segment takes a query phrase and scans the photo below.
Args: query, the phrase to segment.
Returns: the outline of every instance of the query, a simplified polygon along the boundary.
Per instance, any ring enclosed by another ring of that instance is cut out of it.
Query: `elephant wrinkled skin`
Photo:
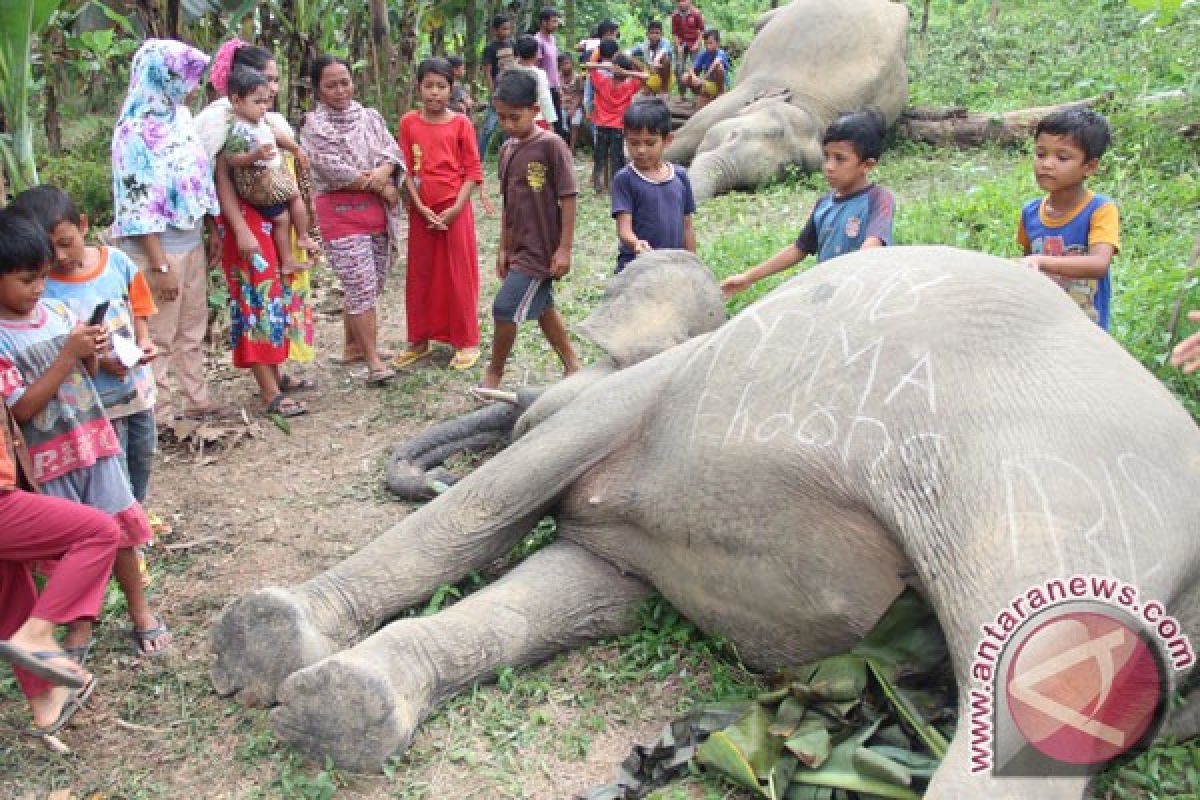
[[[1028,587],[1077,574],[1113,576],[1160,600],[1193,638],[1198,632],[1197,570],[1200,564],[1200,431],[1171,394],[1044,277],[989,256],[944,247],[864,250],[817,265],[725,323],[715,280],[693,255],[664,250],[639,258],[617,279],[585,327],[607,354],[603,362],[543,392],[520,420],[512,445],[347,560],[298,587],[253,591],[224,610],[215,628],[213,680],[219,692],[277,706],[271,715],[279,735],[351,769],[374,769],[407,746],[415,728],[439,700],[496,670],[633,628],[636,606],[653,587],[704,630],[728,637],[749,665],[771,670],[850,649],[909,582],[923,591],[938,614],[962,688],[984,623]],[[505,553],[546,513],[556,517],[560,538],[494,583],[435,615],[385,623],[435,590]],[[968,728],[963,724],[926,797],[1079,798],[1084,779],[1000,780],[968,775]]]
[[[759,29],[740,63],[734,88],[699,110],[677,131],[666,155],[669,160],[690,165],[689,172],[697,202],[734,189],[751,189],[779,177],[793,164],[809,172],[820,169],[822,162],[821,136],[839,113],[869,108],[880,111],[889,125],[897,119],[907,99],[906,44],[907,6],[892,0],[795,0],[760,19]]]

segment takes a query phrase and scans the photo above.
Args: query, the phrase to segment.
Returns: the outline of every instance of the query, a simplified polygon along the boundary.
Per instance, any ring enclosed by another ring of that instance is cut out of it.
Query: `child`
[[[593,187],[597,194],[608,191],[612,175],[624,167],[624,146],[622,134],[623,117],[646,77],[646,73],[636,72],[631,58],[623,53],[616,53],[612,58],[612,65],[600,64],[590,70],[589,78],[594,88],[594,104],[593,121],[595,125]],[[602,53],[615,50],[616,42],[609,40],[601,44]]]
[[[574,60],[569,53],[561,53],[558,58],[559,77],[562,96],[562,104],[564,117],[563,127],[567,129],[570,149],[573,153],[577,144],[580,129],[584,120],[583,100],[584,84],[584,77],[582,73],[575,73]]]
[[[616,270],[619,274],[636,256],[649,250],[670,248],[697,251],[692,218],[696,205],[691,185],[686,172],[682,167],[663,161],[664,151],[672,139],[670,110],[662,99],[656,97],[636,100],[624,114],[624,140],[632,162],[614,176],[612,186],[612,215],[616,219],[619,248]]]
[[[537,128],[533,121],[537,113],[537,81],[526,72],[513,70],[501,75],[494,100],[501,127],[512,138],[501,148],[499,174],[503,205],[496,271],[503,282],[493,304],[495,327],[492,354],[481,387],[493,389],[499,387],[507,359],[515,340],[519,323],[531,318],[537,319],[542,332],[561,359],[567,376],[579,369],[564,322],[554,306],[551,282],[569,272],[574,230],[577,189],[571,155],[561,137]]]
[[[1110,142],[1109,126],[1105,118],[1093,110],[1079,109],[1052,113],[1041,120],[1035,130],[1035,175],[1039,187],[1049,193],[1045,197],[1032,200],[1022,208],[1018,225],[1017,238],[1025,254],[1024,263],[1046,274],[1062,286],[1093,321],[1108,331],[1111,293],[1110,264],[1119,247],[1117,208],[1111,200],[1088,189],[1084,181],[1098,169],[1099,160]]]
[[[759,280],[793,266],[810,254],[817,254],[818,263],[857,250],[891,244],[894,207],[894,198],[889,189],[868,182],[868,175],[876,165],[883,149],[884,121],[878,112],[862,111],[840,116],[823,135],[824,175],[832,191],[819,199],[798,239],[764,262],[745,272],[728,277],[720,285],[727,298],[749,287]]]
[[[718,30],[711,29],[704,32],[704,51],[697,55],[690,70],[682,78],[683,86],[697,93],[697,107],[703,107],[725,91],[731,64],[727,55],[720,47],[720,35]]]
[[[63,190],[50,186],[39,186],[19,194],[11,204],[36,219],[49,235],[55,257],[44,296],[63,302],[78,319],[86,319],[98,303],[110,303],[102,324],[109,336],[110,350],[100,355],[94,383],[121,445],[124,471],[136,500],[144,505],[157,440],[154,415],[155,387],[152,370],[146,365],[156,354],[147,319],[158,313],[143,275],[123,251],[105,246],[87,246],[85,240],[89,222]]]
[[[238,66],[230,74],[228,81],[229,96],[233,120],[224,148],[226,159],[231,167],[238,195],[273,223],[271,235],[282,260],[281,270],[286,275],[304,268],[293,258],[289,225],[294,229],[298,248],[316,253],[320,248],[308,235],[309,224],[308,213],[294,177],[284,163],[275,143],[292,153],[304,164],[306,159],[295,140],[282,131],[269,125],[265,117],[271,103],[271,95],[266,77],[260,71]]]
[[[489,97],[489,101],[479,133],[478,148],[481,158],[486,158],[492,137],[498,125],[498,119],[491,99],[494,95],[497,80],[500,74],[515,65],[514,44],[511,37],[513,28],[511,19],[503,14],[497,14],[491,21],[492,40],[485,46],[481,57],[484,78]]]
[[[697,54],[705,24],[701,11],[689,0],[677,0],[677,9],[671,15],[672,36],[677,54],[676,65],[676,76],[679,82],[680,96],[684,97],[686,90],[683,80],[690,68],[690,64]]]
[[[539,111],[534,124],[545,130],[552,130],[557,122],[557,114],[547,75],[539,66],[539,47],[537,39],[530,35],[523,35],[517,39],[515,49],[518,63],[516,68],[524,70],[533,76],[537,82],[538,103]]]
[[[646,29],[646,41],[634,48],[632,55],[641,62],[640,66],[649,74],[645,87],[649,94],[666,96],[670,94],[672,73],[671,62],[671,51],[663,37],[663,29],[660,20],[649,20]]]
[[[410,197],[407,254],[406,306],[409,346],[393,360],[393,367],[404,368],[429,355],[431,339],[448,342],[457,350],[448,366],[459,371],[471,368],[480,359],[478,313],[479,275],[475,230],[470,195],[484,181],[472,125],[466,117],[447,110],[453,79],[453,69],[447,60],[434,58],[421,61],[416,74],[423,108],[409,112],[400,120],[399,142],[409,169],[404,181]]]
[[[473,113],[475,106],[474,101],[463,82],[466,74],[465,60],[459,55],[451,55],[446,58],[452,69],[454,82],[451,88],[450,99],[447,104],[448,108],[452,111],[469,116]]]
[[[152,540],[150,526],[143,509],[133,497],[120,463],[121,448],[92,380],[97,368],[96,353],[108,352],[108,339],[101,326],[84,326],[63,302],[41,298],[54,254],[48,237],[34,219],[19,210],[0,211],[0,240],[29,241],[38,247],[0,251],[0,276],[18,275],[0,297],[0,394],[22,429],[37,480],[44,493],[89,505],[112,516],[122,532],[114,570],[134,625],[132,636],[139,655],[159,654],[169,645],[172,637],[164,622],[151,611],[144,596],[135,548]],[[66,649],[83,662],[91,642],[91,621],[82,620],[72,623],[65,641]]]

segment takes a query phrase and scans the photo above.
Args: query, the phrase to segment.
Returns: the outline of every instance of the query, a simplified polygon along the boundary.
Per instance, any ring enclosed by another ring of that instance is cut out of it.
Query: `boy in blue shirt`
[[[746,289],[759,280],[793,266],[810,254],[815,254],[820,262],[860,249],[890,245],[895,203],[892,193],[885,187],[869,182],[868,177],[882,153],[884,132],[883,118],[877,112],[861,111],[844,115],[833,122],[823,135],[824,175],[832,190],[817,201],[805,226],[796,241],[752,269],[726,278],[720,285],[726,299]]]
[[[720,35],[717,29],[708,29],[703,34],[704,49],[695,58],[690,70],[681,77],[682,87],[695,91],[697,108],[703,107],[725,91],[731,70],[731,63],[725,51],[720,48]]]
[[[692,188],[685,169],[663,160],[664,151],[672,139],[670,110],[662,99],[656,97],[635,101],[626,111],[623,118],[625,142],[631,161],[614,176],[612,183],[612,215],[616,221],[619,249],[616,272],[620,273],[637,255],[652,249],[685,249],[694,253],[696,245],[692,219],[696,206]]]
[[[1030,201],[1023,206],[1018,223],[1017,239],[1023,250],[1025,264],[1044,273],[1065,289],[1087,315],[1103,329],[1108,330],[1111,293],[1110,268],[1112,260],[1119,248],[1119,224],[1117,208],[1108,197],[1094,193],[1085,186],[1086,179],[1096,172],[1100,159],[1111,139],[1108,123],[1103,116],[1089,109],[1075,109],[1052,113],[1040,121],[1035,130],[1034,166],[1037,183],[1048,195]]]

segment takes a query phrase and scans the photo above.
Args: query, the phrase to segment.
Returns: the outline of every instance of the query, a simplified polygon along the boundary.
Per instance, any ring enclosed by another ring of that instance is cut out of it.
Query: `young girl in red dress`
[[[399,141],[409,168],[405,183],[410,195],[406,296],[409,347],[392,362],[395,367],[407,367],[431,353],[431,341],[445,341],[457,350],[449,366],[454,369],[467,370],[478,362],[480,333],[477,314],[479,277],[476,237],[470,195],[483,179],[473,126],[466,116],[447,110],[454,75],[448,60],[433,57],[419,64],[417,76],[423,109],[407,113],[400,121]]]

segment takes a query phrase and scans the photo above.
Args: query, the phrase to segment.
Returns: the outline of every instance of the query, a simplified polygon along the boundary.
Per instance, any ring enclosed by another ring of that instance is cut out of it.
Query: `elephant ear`
[[[658,354],[697,335],[715,330],[726,320],[724,305],[717,282],[711,272],[695,255],[683,250],[657,250],[640,255],[625,270],[610,281],[602,301],[579,328],[580,333],[605,351],[618,368],[625,368]]]

